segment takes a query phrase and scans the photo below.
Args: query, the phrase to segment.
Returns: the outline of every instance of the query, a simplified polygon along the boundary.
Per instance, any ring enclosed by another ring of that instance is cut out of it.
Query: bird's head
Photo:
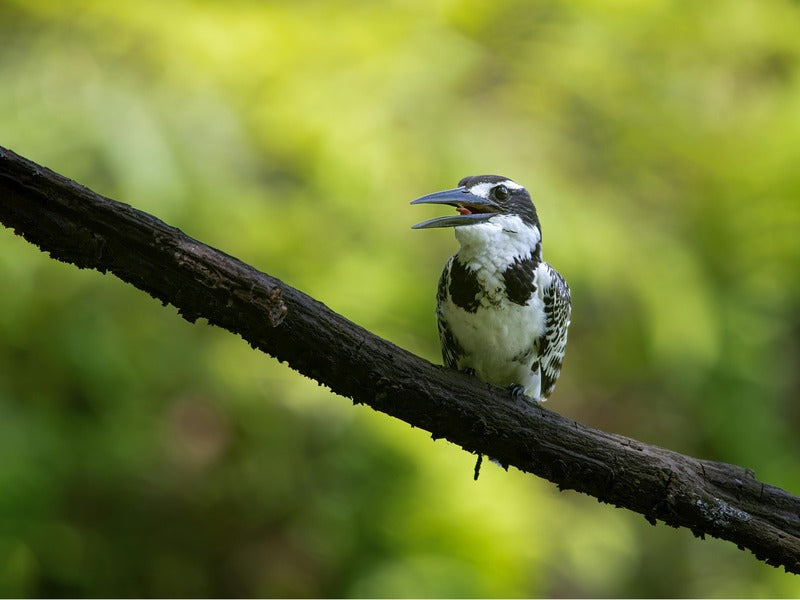
[[[455,207],[459,214],[431,219],[414,225],[413,229],[448,227],[466,227],[489,223],[497,217],[515,218],[519,219],[520,224],[539,230],[539,222],[536,210],[526,189],[508,178],[495,175],[468,176],[461,180],[456,188],[433,193],[414,200],[410,204],[441,204]]]

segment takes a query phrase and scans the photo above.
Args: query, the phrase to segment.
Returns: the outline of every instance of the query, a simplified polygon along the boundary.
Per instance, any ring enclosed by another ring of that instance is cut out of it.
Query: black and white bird
[[[566,347],[571,308],[569,287],[561,275],[541,258],[541,229],[536,210],[526,189],[513,181],[495,174],[462,178],[457,188],[430,194],[415,200],[410,204],[442,204],[455,207],[459,214],[432,219],[413,226],[414,229],[453,227],[461,249],[447,261],[438,285],[437,304],[438,327],[444,362],[450,367],[476,374],[479,379],[495,385],[508,386],[516,397],[526,396],[535,401],[544,401],[552,392],[559,376]]]

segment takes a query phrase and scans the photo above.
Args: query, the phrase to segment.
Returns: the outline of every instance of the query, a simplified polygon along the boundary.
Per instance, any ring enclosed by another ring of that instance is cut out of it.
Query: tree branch
[[[164,302],[175,305],[183,317],[192,322],[201,317],[244,338],[250,344],[340,394],[430,432],[434,439],[444,438],[471,452],[482,453],[556,483],[560,489],[573,489],[639,513],[654,525],[658,519],[674,527],[687,527],[697,536],[709,535],[731,541],[767,563],[800,574],[800,498],[757,480],[750,469],[697,459],[625,437],[593,429],[539,406],[522,406],[511,399],[509,392],[428,362],[376,336],[290,286],[188,236],[148,214],[99,195],[0,146],[0,221],[56,259],[103,272],[108,271]]]

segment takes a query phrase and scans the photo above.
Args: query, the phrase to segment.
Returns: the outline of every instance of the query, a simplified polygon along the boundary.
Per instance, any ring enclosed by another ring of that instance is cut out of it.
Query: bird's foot
[[[469,368],[465,368],[460,371],[467,375],[472,377],[476,376],[476,372],[474,368],[468,367]]]
[[[527,395],[523,386],[515,383],[508,386],[512,396],[512,399],[516,401],[521,401],[538,406],[541,406],[541,400]]]
[[[508,387],[514,400],[531,400],[531,398],[525,394],[525,389],[522,385],[514,383],[509,386]]]

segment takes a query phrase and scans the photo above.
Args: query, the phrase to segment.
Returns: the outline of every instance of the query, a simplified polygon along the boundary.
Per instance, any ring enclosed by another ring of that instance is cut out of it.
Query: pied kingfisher
[[[437,304],[438,327],[444,362],[447,366],[474,374],[480,379],[492,384],[509,387],[515,397],[527,397],[535,401],[544,401],[552,393],[562,365],[566,347],[571,308],[569,287],[561,275],[541,258],[541,229],[536,210],[526,189],[505,177],[489,175],[462,178],[457,188],[427,195],[415,200],[410,204],[442,204],[455,207],[459,214],[433,219],[414,225],[414,229],[453,227],[461,248],[446,264],[438,285]]]

